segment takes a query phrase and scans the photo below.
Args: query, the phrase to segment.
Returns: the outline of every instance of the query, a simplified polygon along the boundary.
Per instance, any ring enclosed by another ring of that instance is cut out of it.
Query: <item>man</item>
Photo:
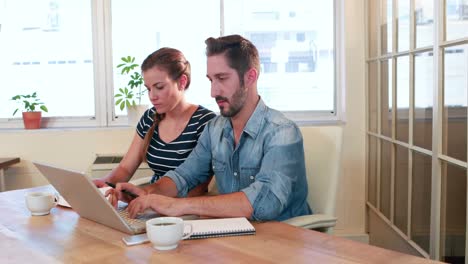
[[[125,189],[140,196],[129,203],[128,208],[131,218],[149,207],[161,214],[175,216],[191,214],[215,217],[245,217],[255,220],[281,220],[312,213],[307,203],[307,185],[304,160],[303,140],[299,128],[278,111],[268,108],[257,93],[257,81],[260,71],[259,55],[255,45],[238,35],[206,39],[207,76],[211,83],[211,95],[216,101],[220,109],[221,116],[214,118],[205,128],[196,147],[183,164],[174,170],[169,172],[155,184],[140,189],[128,183],[118,183],[116,190],[116,194],[120,200],[130,201],[128,196],[121,192]],[[188,191],[208,179],[214,173],[220,195],[182,198],[173,197],[186,197]]]

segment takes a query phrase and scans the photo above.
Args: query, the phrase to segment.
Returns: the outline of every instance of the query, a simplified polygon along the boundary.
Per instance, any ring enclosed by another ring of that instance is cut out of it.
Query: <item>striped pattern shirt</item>
[[[156,127],[149,145],[146,156],[149,167],[153,170],[154,174],[151,180],[151,184],[156,181],[168,171],[174,169],[183,163],[196,145],[201,134],[207,123],[216,116],[214,112],[203,107],[204,106],[199,106],[192,116],[184,130],[176,139],[169,143],[164,142],[159,136],[158,127]],[[153,123],[153,120],[155,112],[154,106],[146,111],[140,120],[137,126],[136,131],[143,140]]]

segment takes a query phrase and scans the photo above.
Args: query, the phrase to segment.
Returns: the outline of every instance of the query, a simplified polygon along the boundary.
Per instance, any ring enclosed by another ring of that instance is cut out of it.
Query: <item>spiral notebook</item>
[[[189,239],[194,239],[216,237],[232,236],[249,235],[254,235],[256,231],[253,225],[244,217],[238,218],[227,218],[211,219],[189,220],[185,220],[184,223],[188,223],[192,224],[193,232]],[[190,231],[190,227],[186,226],[185,233],[187,233]]]

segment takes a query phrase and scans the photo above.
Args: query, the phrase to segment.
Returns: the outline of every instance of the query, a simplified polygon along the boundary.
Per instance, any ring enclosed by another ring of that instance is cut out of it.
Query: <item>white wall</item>
[[[365,44],[364,27],[364,0],[345,0],[345,43],[346,61],[345,70],[346,78],[345,82],[346,88],[346,123],[344,127],[342,162],[343,172],[339,189],[339,195],[337,208],[339,221],[334,231],[338,234],[363,234],[365,230],[365,101],[365,88],[364,71],[365,63],[364,48]],[[7,170],[5,174],[5,179],[7,190],[30,187],[47,184],[46,180],[37,172],[31,161],[38,161],[52,164],[84,172],[88,171],[91,164],[96,154],[125,153],[134,134],[134,128],[107,128],[105,129],[44,129],[31,131],[21,130],[0,130],[0,157],[14,156],[22,159],[21,163]],[[305,127],[301,129],[305,137],[309,128]]]
[[[338,198],[338,213],[339,221],[335,230],[337,234],[361,234],[365,232],[365,123],[365,20],[365,0],[343,0],[345,4],[345,56],[346,64],[345,69],[346,79],[345,83],[346,89],[345,93],[346,108],[345,112],[346,116],[346,124],[344,128],[342,161],[343,172],[342,179],[339,190],[341,197]]]
[[[134,130],[130,128],[98,129],[82,129],[78,130],[74,129],[52,129],[30,130],[0,131],[0,157],[21,157],[21,163],[9,169],[5,172],[5,179],[7,190],[43,185],[48,183],[46,179],[42,177],[31,163],[33,161],[48,163],[58,166],[84,172],[88,171],[97,154],[121,153],[125,153],[130,143],[133,136]]]

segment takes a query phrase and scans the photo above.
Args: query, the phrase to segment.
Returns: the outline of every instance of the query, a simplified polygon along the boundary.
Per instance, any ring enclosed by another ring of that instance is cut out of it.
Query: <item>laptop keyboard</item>
[[[136,218],[130,218],[129,215],[128,211],[124,209],[125,210],[119,210],[119,214],[127,223],[136,224],[140,224],[145,222],[140,219]]]
[[[126,210],[126,206],[123,206],[119,205],[119,207],[117,211],[118,213],[121,217],[129,226],[134,232],[139,233],[145,232],[146,228],[146,221],[153,218],[160,216],[156,213],[152,211],[146,212],[142,214],[138,214],[136,218],[130,218],[129,215],[128,211]]]
[[[121,217],[129,226],[134,232],[135,233],[144,233],[146,230],[146,221],[153,218],[162,216],[151,210],[146,210],[144,213],[138,214],[136,218],[130,218],[129,215],[128,211],[126,210],[127,204],[119,201],[119,203],[117,211],[118,213]],[[199,216],[193,215],[185,215],[179,217],[185,220],[194,220],[199,218]]]

